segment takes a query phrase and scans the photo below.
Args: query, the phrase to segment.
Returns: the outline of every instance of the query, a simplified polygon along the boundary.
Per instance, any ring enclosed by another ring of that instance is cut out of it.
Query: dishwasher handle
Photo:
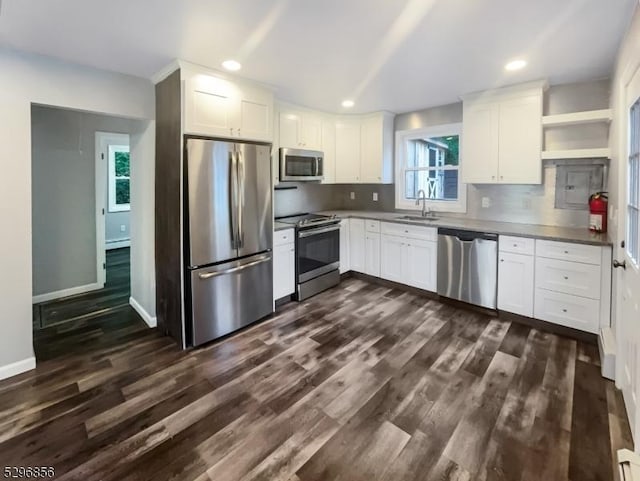
[[[465,230],[444,228],[438,228],[438,234],[442,236],[448,236],[455,237],[461,241],[466,242],[471,242],[479,239],[493,241],[498,241],[498,235],[496,234]]]

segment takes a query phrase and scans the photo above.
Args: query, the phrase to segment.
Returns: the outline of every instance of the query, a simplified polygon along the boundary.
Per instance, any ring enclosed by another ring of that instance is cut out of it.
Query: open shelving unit
[[[542,121],[543,128],[550,127],[560,127],[573,126],[594,123],[610,123],[612,119],[612,109],[596,110],[543,116]],[[542,152],[542,160],[548,160],[571,159],[579,159],[610,158],[610,149],[606,147],[604,148],[572,149],[568,150],[546,150]]]

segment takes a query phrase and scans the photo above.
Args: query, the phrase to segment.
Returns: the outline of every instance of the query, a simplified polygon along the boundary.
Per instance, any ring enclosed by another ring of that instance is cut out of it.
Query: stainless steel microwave
[[[280,148],[279,154],[280,160],[280,181],[319,181],[323,179],[324,165],[323,152],[307,150],[284,148]]]

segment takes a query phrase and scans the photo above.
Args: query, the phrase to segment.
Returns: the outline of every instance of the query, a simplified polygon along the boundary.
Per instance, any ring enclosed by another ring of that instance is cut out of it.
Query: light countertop
[[[468,230],[522,237],[570,242],[594,245],[613,245],[607,234],[600,234],[592,233],[586,228],[565,227],[501,222],[453,217],[441,216],[436,221],[416,221],[399,218],[408,214],[404,212],[386,212],[364,211],[336,210],[319,212],[319,214],[334,215],[340,218],[354,218],[371,219],[405,224]]]

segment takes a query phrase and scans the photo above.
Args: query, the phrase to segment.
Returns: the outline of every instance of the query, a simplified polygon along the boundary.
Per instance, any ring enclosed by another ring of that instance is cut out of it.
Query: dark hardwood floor
[[[103,289],[33,305],[33,321],[36,352],[37,359],[42,360],[49,359],[56,354],[63,343],[59,342],[52,346],[45,342],[38,342],[39,339],[50,339],[57,336],[61,339],[66,335],[69,339],[66,344],[74,344],[77,336],[86,336],[89,331],[95,335],[98,329],[118,330],[125,319],[131,316],[132,311],[129,306],[130,288],[130,248],[122,248],[106,251],[106,281]],[[114,323],[113,327],[108,323]]]
[[[59,480],[196,480],[201,481],[266,480],[298,481],[505,480],[614,480],[613,452],[632,443],[619,391],[599,374],[598,355],[594,346],[439,303],[416,295],[350,278],[335,288],[302,303],[285,305],[277,315],[238,334],[198,350],[183,353],[167,338],[160,337],[132,315],[117,316],[120,327],[100,337],[90,328],[72,341],[60,331],[45,342],[65,342],[66,355],[38,364],[37,370],[0,382],[0,465],[53,466]]]

